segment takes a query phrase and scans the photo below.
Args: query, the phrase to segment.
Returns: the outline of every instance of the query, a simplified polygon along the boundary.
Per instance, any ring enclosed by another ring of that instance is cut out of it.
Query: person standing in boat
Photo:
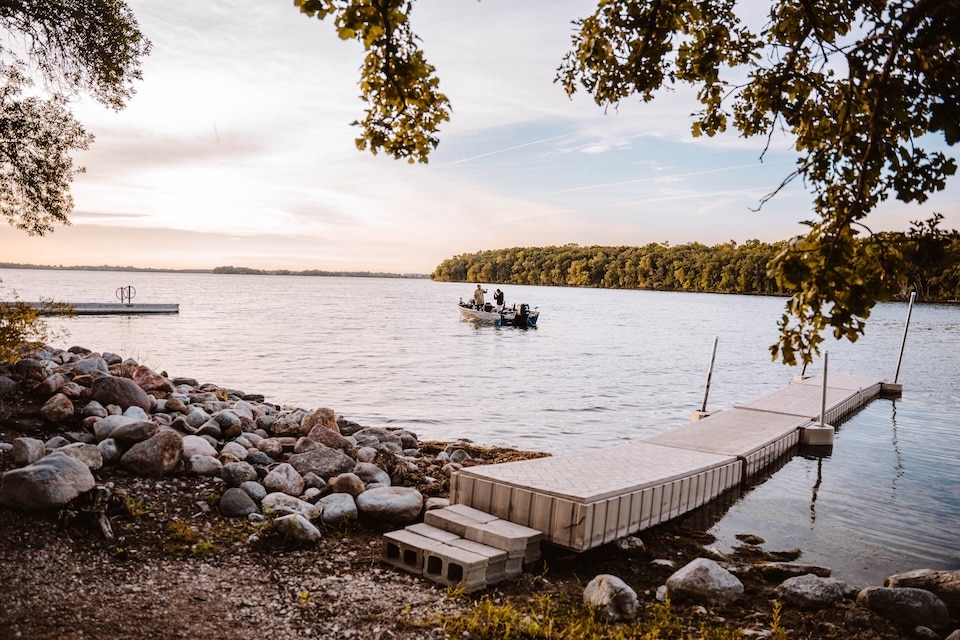
[[[478,309],[483,307],[484,303],[484,295],[487,291],[478,284],[473,296],[474,304]]]
[[[497,306],[498,310],[502,310],[504,303],[504,294],[498,287],[494,294],[494,298],[496,306]]]

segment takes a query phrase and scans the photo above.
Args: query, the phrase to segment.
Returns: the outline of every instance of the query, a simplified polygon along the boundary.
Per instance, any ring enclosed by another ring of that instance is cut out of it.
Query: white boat
[[[477,308],[472,302],[465,302],[461,300],[458,305],[461,318],[483,323],[493,324],[499,326],[535,327],[539,316],[538,309],[532,308],[527,304],[520,304],[509,307],[498,307],[488,303]]]

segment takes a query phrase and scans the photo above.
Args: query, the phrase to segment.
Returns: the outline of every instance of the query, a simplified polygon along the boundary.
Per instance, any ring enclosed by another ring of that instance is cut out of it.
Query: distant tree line
[[[356,271],[341,271],[307,270],[296,271],[283,269],[277,270],[265,270],[243,267],[221,266],[213,269],[211,273],[218,274],[272,275],[295,276],[315,276],[393,278],[428,278],[426,274],[405,274],[378,272]]]
[[[788,240],[772,243],[749,240],[741,244],[731,241],[711,246],[693,243],[672,246],[667,243],[652,243],[641,247],[621,246],[580,246],[576,244],[542,247],[517,247],[457,255],[442,262],[431,275],[432,280],[458,282],[484,282],[510,284],[777,295],[790,295],[792,291],[788,284],[778,281],[767,268],[772,258],[790,248]],[[902,276],[895,289],[888,292],[888,299],[907,296],[912,289],[925,301],[960,301],[960,235],[955,231],[944,232],[937,227],[937,217],[924,223],[916,223],[909,233],[883,233],[871,235],[868,241],[902,261]]]

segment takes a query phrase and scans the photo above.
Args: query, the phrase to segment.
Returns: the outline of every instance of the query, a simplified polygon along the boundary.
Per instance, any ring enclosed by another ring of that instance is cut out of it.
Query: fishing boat
[[[479,307],[470,302],[465,302],[461,300],[458,305],[462,319],[501,326],[535,327],[537,323],[539,312],[537,308],[532,308],[527,304],[517,304],[510,307],[500,307],[487,303]]]

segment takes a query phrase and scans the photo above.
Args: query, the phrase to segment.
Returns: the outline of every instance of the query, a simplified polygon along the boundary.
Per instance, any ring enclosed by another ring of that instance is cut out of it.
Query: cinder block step
[[[539,543],[543,536],[539,531],[504,520],[465,505],[452,505],[446,508],[428,511],[424,522],[410,525],[404,529],[387,533],[383,535],[382,560],[386,563],[453,588],[460,587],[470,592],[523,573],[523,563],[536,560],[539,556]]]

